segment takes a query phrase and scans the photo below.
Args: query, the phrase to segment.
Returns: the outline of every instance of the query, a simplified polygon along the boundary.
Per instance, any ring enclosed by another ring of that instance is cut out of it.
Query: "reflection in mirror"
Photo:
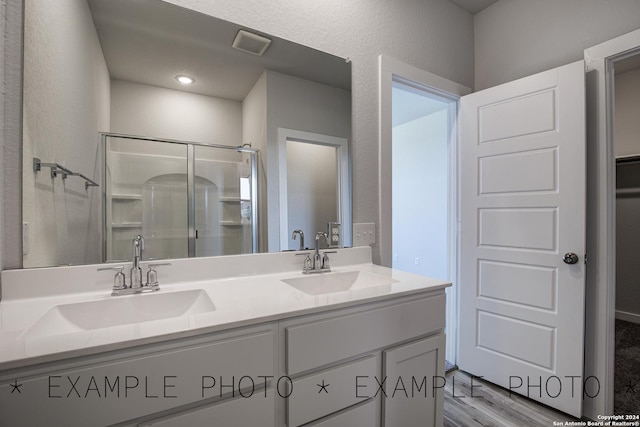
[[[281,250],[281,218],[289,215],[278,203],[281,155],[278,146],[278,129],[284,128],[350,139],[350,65],[343,59],[158,0],[25,0],[23,123],[23,179],[24,267],[82,264],[130,258],[130,234],[143,232],[148,243],[143,258],[167,258]],[[147,153],[148,165],[138,166],[140,181],[137,189],[125,188],[124,175],[114,175],[116,153]],[[262,57],[246,53],[230,46],[241,28],[271,40]],[[52,176],[47,169],[36,173],[32,166],[33,158],[60,165],[96,181],[100,187],[86,187],[78,176]],[[337,187],[335,215],[330,221],[343,221],[343,211],[350,214],[349,186]],[[106,142],[101,142],[100,133],[145,136],[137,140],[127,140],[105,157]],[[212,167],[235,168],[233,195],[226,195]],[[157,168],[167,157],[184,160],[183,170]],[[166,157],[159,147],[167,140],[178,141],[176,152]],[[205,145],[244,147],[245,151],[219,149],[214,156]],[[256,173],[251,173],[252,152],[257,153]],[[194,142],[191,162],[185,142]],[[191,84],[180,83],[179,76],[194,78]],[[242,197],[241,185],[252,196]],[[149,137],[156,140],[152,148],[147,147]],[[145,203],[153,195],[157,204]],[[350,232],[350,218],[343,230]],[[221,152],[235,158],[219,158]],[[162,236],[172,236],[161,245]]]
[[[160,259],[239,254],[257,252],[256,194],[257,188],[255,177],[257,153],[252,149],[204,145],[167,140],[156,140],[110,134],[104,134],[106,164],[104,181],[105,201],[104,253],[106,262],[126,261],[131,253],[131,241],[140,233],[145,239],[144,253],[147,259]]]
[[[306,242],[306,248],[313,248],[315,244],[314,237],[317,232],[327,232],[331,237],[330,242],[320,241],[321,249],[329,245],[333,247],[342,246],[342,242],[346,239],[350,242],[350,236],[345,236],[340,224],[350,222],[350,206],[345,196],[350,195],[348,167],[348,139],[313,133],[280,128],[278,134],[281,160],[280,165],[280,199],[281,211],[288,214],[280,217],[280,244],[283,249],[294,250],[300,247],[293,237],[294,230],[300,230],[309,237]],[[329,224],[334,224],[330,229]]]

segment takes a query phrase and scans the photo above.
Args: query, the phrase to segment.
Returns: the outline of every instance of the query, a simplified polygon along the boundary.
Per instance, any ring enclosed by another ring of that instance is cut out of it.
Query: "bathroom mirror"
[[[349,140],[351,131],[351,70],[350,61],[176,5],[161,0],[25,0],[23,121],[23,267],[88,264],[125,257],[106,255],[106,219],[103,213],[107,201],[105,177],[124,176],[106,162],[104,134],[134,136],[206,146],[243,147],[257,152],[256,169],[249,165],[250,154],[221,149],[222,156],[206,160],[236,167],[237,189],[256,177],[257,235],[253,251],[275,251],[289,249],[281,246],[280,236],[297,228],[296,220],[282,221],[281,215],[289,215],[279,204],[280,180],[288,178],[278,171],[283,158],[278,138],[278,129],[289,129]],[[125,236],[138,231],[132,217],[148,218],[154,214],[165,214],[173,208],[151,204],[153,211],[139,212],[146,196],[121,190],[114,214],[126,219],[117,223]],[[128,163],[129,170],[138,168],[146,172],[184,154],[170,154],[153,147],[147,152],[140,140],[118,139],[118,154],[136,152],[142,161]],[[185,173],[172,171],[148,175],[146,185],[175,206],[174,191],[188,181]],[[220,220],[235,228],[248,219],[252,209],[243,197],[223,196],[217,201],[221,211],[239,218]],[[351,213],[349,185],[337,187],[335,222],[344,222],[341,212]],[[219,185],[209,172],[208,178],[194,177],[195,185],[207,189],[203,194],[215,194]],[[231,244],[227,247],[252,247],[245,232],[242,244]],[[348,148],[337,161],[348,166]],[[348,184],[349,170],[340,170],[343,180]],[[127,254],[126,238],[118,242],[125,247],[118,253]],[[350,221],[346,222],[343,234],[350,235]],[[186,77],[194,80],[190,85],[179,81]],[[310,236],[319,230],[303,230]],[[280,230],[283,223],[292,230]]]

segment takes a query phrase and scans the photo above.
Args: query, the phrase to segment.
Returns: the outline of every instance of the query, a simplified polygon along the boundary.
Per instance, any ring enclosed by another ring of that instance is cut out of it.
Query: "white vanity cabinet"
[[[332,305],[309,312],[288,313],[263,323],[250,323],[246,326],[182,338],[174,335],[163,341],[128,348],[124,344],[107,352],[0,371],[0,425],[129,426],[178,426],[343,427],[390,427],[441,426],[443,411],[445,295],[444,287],[341,306]]]
[[[283,373],[293,379],[293,393],[285,402],[286,427],[297,427],[316,421],[321,426],[345,425],[354,426],[391,426],[395,427],[442,426],[444,371],[444,351],[445,297],[443,290],[403,298],[284,321],[280,322],[280,348],[286,359],[280,361]]]
[[[209,406],[208,410],[224,419],[232,414],[246,414],[255,409],[255,416],[265,420],[258,425],[273,426],[273,397],[272,386],[265,383],[265,377],[275,377],[276,322],[262,325],[155,344],[14,370],[0,372],[0,425],[45,426],[103,426],[122,423],[129,425],[150,425],[144,422],[174,413],[184,413],[186,408]],[[198,413],[194,412],[185,418],[197,420]],[[244,398],[240,394],[248,396],[253,385],[255,389],[251,398]],[[12,385],[16,382],[21,385],[17,392]],[[173,425],[167,420],[159,425]],[[199,425],[186,422],[179,425]]]

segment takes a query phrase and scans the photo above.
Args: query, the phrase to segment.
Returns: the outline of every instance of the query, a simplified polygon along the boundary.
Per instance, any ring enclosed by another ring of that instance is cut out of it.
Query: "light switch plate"
[[[353,246],[364,246],[371,245],[375,244],[375,223],[353,223]]]

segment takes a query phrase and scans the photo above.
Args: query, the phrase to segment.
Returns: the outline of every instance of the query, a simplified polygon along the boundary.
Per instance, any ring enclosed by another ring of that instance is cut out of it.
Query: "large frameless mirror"
[[[341,223],[341,245],[350,245],[349,142],[351,130],[351,67],[347,60],[159,0],[25,0],[23,122],[23,267],[85,264],[130,259],[132,238],[141,233],[145,238],[144,260],[288,250],[290,246],[280,237],[302,228],[308,236],[327,229],[325,222]],[[323,200],[317,211],[311,206],[281,205],[289,176],[280,171],[306,162],[288,160],[287,146],[278,140],[281,128],[345,141],[344,149],[332,149],[336,166],[331,171],[306,171],[309,181],[333,186],[333,192],[311,184],[302,189],[310,199]],[[326,202],[327,194],[332,194],[335,200]]]

